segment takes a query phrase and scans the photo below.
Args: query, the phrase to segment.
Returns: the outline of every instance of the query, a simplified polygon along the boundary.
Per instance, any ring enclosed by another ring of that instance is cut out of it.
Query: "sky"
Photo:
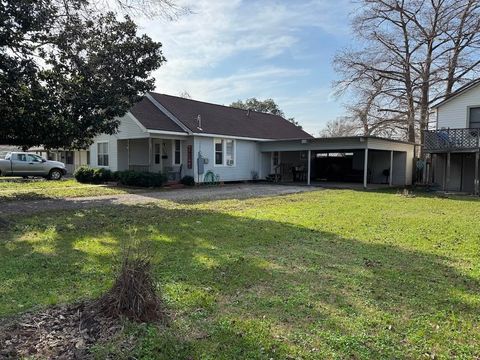
[[[333,120],[344,113],[341,100],[333,95],[332,82],[337,78],[332,66],[332,59],[336,52],[349,45],[351,41],[349,18],[354,8],[350,0],[276,0],[181,0],[180,4],[188,6],[191,12],[175,21],[157,18],[137,20],[140,30],[163,44],[163,52],[168,61],[154,72],[157,92],[178,95],[186,91],[193,99],[227,105],[237,100],[255,97],[259,99],[273,98],[288,117],[294,117],[306,131],[316,136],[328,120]]]

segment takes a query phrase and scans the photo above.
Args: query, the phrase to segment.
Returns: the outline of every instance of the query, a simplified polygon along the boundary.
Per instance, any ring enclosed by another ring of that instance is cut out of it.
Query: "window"
[[[173,147],[173,164],[176,165],[180,165],[181,163],[181,141],[179,140],[174,140]]]
[[[469,128],[480,128],[480,107],[471,107],[469,110]]]
[[[108,142],[104,142],[102,143],[98,143],[97,146],[98,146],[97,163],[98,166],[108,166],[109,164],[108,146]]]
[[[38,163],[43,161],[43,160],[40,156],[31,154],[28,154],[27,157],[27,161],[30,162],[36,162]]]
[[[235,163],[235,140],[229,139],[214,139],[215,161],[215,166],[233,166]]]
[[[154,146],[154,160],[155,164],[160,164],[161,160],[161,145],[158,143],[157,142]]]
[[[226,147],[225,155],[226,165],[231,166],[235,165],[234,164],[234,140],[231,140],[229,139],[225,141]]]
[[[90,165],[90,151],[87,151],[86,154],[86,164],[89,165]]]
[[[69,165],[73,165],[74,163],[74,152],[72,151],[66,151],[65,154],[65,163]]]
[[[272,161],[274,167],[275,166],[279,165],[279,153],[280,152],[276,151],[274,152],[273,153]]]
[[[12,160],[26,162],[26,155],[24,154],[13,154],[12,159]]]
[[[215,165],[223,165],[223,140],[221,139],[215,139],[214,143],[215,149]]]

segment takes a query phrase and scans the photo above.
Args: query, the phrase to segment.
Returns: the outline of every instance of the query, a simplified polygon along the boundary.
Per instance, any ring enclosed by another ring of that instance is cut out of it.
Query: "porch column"
[[[128,139],[127,142],[127,170],[130,170],[130,139]]]
[[[368,148],[365,148],[364,163],[364,171],[363,182],[363,186],[366,190],[367,186],[368,176]]]
[[[148,138],[149,152],[149,156],[148,163],[149,171],[151,171],[152,163],[152,138],[150,137]]]
[[[394,151],[392,150],[390,154],[390,164],[389,181],[389,186],[392,186],[393,184],[393,167]]]
[[[448,191],[450,180],[451,161],[451,153],[449,152],[447,153],[446,164],[446,172],[444,186],[444,190],[447,191]]]
[[[475,168],[474,166],[475,171],[474,176],[474,195],[479,195],[479,176],[478,174],[479,168],[480,152],[477,151],[475,154]]]
[[[310,179],[311,175],[311,150],[308,150],[307,161],[307,185],[310,185],[311,181]]]

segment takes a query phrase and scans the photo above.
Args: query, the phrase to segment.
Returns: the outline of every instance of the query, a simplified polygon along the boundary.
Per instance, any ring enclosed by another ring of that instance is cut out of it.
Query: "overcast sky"
[[[294,116],[308,132],[316,135],[328,120],[334,119],[344,112],[340,102],[332,96],[332,82],[335,78],[331,62],[336,51],[350,43],[349,16],[352,10],[351,0],[337,0],[274,1],[266,0],[185,0],[192,12],[174,22],[159,19],[151,20],[138,20],[141,30],[162,43],[167,63],[154,73],[157,92],[176,95],[186,90],[194,99],[228,105],[235,100],[256,97],[260,99],[273,98],[289,117]]]

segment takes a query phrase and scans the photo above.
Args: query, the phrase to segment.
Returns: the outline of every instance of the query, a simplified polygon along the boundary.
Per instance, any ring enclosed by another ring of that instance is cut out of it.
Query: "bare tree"
[[[180,92],[178,96],[186,99],[192,99],[192,97],[188,91],[186,90],[184,90]]]
[[[358,126],[352,121],[346,117],[345,118],[341,118],[333,120],[327,122],[324,128],[319,132],[319,136],[327,138],[334,137],[342,137],[359,135]]]
[[[88,17],[95,13],[104,13],[109,11],[123,15],[127,15],[135,17],[158,18],[163,18],[169,21],[173,21],[178,19],[181,16],[191,13],[191,10],[187,7],[179,5],[177,0],[86,0],[83,11]],[[69,5],[69,0],[57,0],[67,8]]]
[[[361,50],[345,50],[336,55],[334,65],[342,79],[335,84],[342,94],[352,89],[365,99],[371,95],[377,82],[382,82],[382,92],[376,95],[377,101],[385,106],[380,113],[386,116],[378,122],[390,121],[403,123],[408,141],[422,140],[423,131],[428,124],[429,108],[432,103],[448,96],[456,86],[475,76],[480,68],[479,53],[480,43],[479,0],[465,0],[461,1],[447,0],[360,0],[361,10],[353,20],[353,27],[363,47]],[[362,96],[357,83],[369,83]]]

